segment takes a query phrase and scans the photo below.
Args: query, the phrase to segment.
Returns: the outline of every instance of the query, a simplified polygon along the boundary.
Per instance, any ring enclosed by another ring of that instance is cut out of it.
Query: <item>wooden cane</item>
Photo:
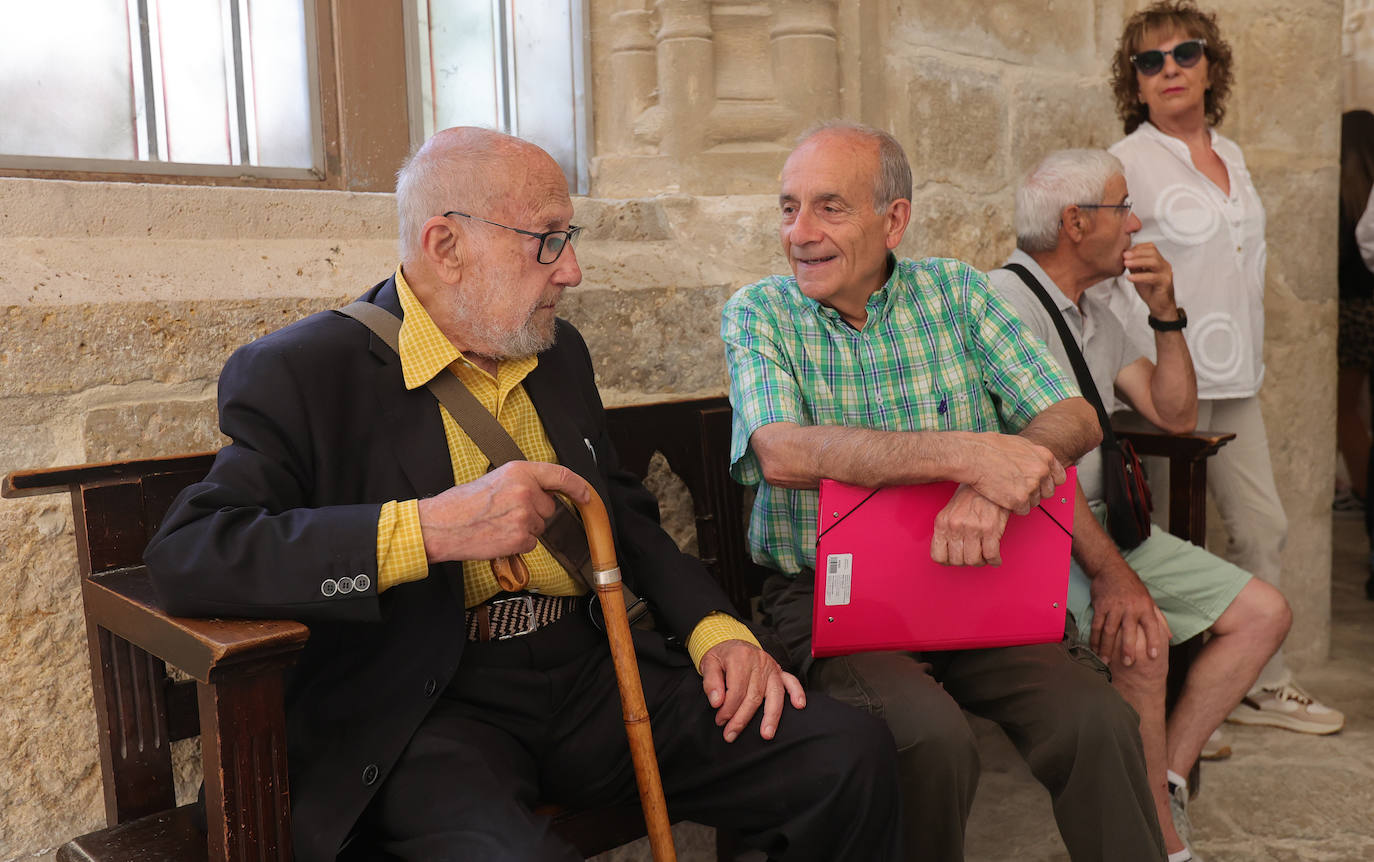
[[[577,506],[587,534],[592,563],[592,581],[601,605],[621,699],[623,716],[653,858],[658,862],[677,862],[654,746],[650,722],[635,654],[622,589],[622,580],[616,557],[608,515],[603,502],[595,490],[587,485],[589,501]],[[522,574],[527,584],[529,574],[517,556],[512,564],[503,561],[503,568],[509,565],[512,583],[518,583]]]

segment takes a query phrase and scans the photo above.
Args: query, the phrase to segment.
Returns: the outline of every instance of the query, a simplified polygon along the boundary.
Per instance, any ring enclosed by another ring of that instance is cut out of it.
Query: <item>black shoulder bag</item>
[[[1117,545],[1123,549],[1134,548],[1150,535],[1152,502],[1150,490],[1139,460],[1130,442],[1117,438],[1081,351],[1055,303],[1031,272],[1020,264],[1010,263],[1003,268],[1016,274],[1040,301],[1054,322],[1077,379],[1082,394],[1094,407],[1098,415],[1103,437],[1101,446],[1108,531]]]

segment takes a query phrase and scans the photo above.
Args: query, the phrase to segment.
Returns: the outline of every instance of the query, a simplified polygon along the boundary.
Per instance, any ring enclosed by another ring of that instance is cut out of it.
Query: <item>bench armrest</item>
[[[157,457],[130,461],[105,462],[68,466],[15,471],[5,476],[0,485],[0,498],[11,499],[66,491],[80,486],[107,483],[159,474],[197,472],[201,475],[207,472],[217,453],[211,451],[181,455]]]
[[[202,683],[208,683],[223,672],[244,667],[245,663],[286,656],[301,649],[308,638],[308,628],[299,622],[278,620],[234,620],[173,617],[160,610],[155,603],[152,585],[144,567],[132,567],[94,575],[83,580],[83,596],[89,620],[155,656],[182,670]]]
[[[1130,441],[1137,454],[1144,456],[1162,456],[1169,460],[1168,517],[1169,533],[1200,546],[1206,542],[1206,460],[1234,437],[1235,433],[1200,430],[1185,434],[1113,429],[1119,438]]]
[[[1188,461],[1196,461],[1210,456],[1235,437],[1235,433],[1199,430],[1185,434],[1173,434],[1113,428],[1118,438],[1130,441],[1138,455],[1164,456],[1170,459],[1181,458]]]

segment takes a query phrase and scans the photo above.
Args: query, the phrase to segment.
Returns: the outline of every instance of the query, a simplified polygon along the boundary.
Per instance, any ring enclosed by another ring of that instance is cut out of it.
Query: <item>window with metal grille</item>
[[[0,166],[14,168],[295,178],[319,178],[322,153],[313,43],[313,1],[301,0],[48,0],[6,4],[4,26],[0,28],[0,101],[7,117],[0,125]]]
[[[412,50],[411,88],[412,116],[418,120],[411,136],[422,140],[438,130],[457,125],[476,125],[499,129],[537,143],[551,154],[563,168],[573,191],[584,193],[588,187],[588,96],[585,3],[580,0],[463,0],[459,2],[416,0],[411,8],[412,22],[409,28]]]

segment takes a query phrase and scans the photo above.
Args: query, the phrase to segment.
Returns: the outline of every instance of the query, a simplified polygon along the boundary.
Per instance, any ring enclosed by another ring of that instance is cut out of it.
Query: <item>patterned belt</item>
[[[523,593],[493,598],[466,611],[466,636],[468,641],[481,641],[504,640],[529,634],[578,609],[583,598],[578,596],[551,596],[534,593]]]

